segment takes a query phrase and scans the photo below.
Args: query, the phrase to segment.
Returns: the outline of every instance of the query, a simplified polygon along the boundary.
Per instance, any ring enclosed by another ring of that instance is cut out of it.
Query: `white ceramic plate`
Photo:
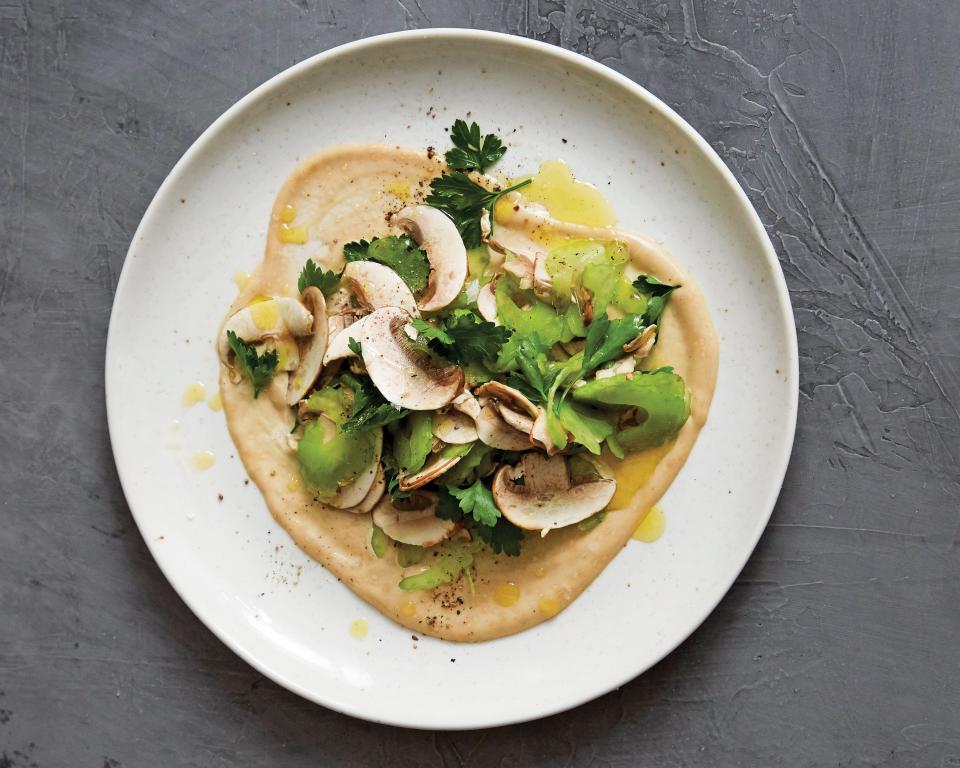
[[[397,33],[345,45],[296,65],[243,98],[203,134],[164,181],[134,237],[119,281],[108,336],[106,378],[110,432],[120,478],[136,522],[163,572],[198,617],[241,657],[281,685],[327,707],[375,721],[432,729],[492,726],[545,716],[599,696],[645,671],[684,640],[720,601],[750,555],[771,513],[788,462],[797,408],[797,353],[792,315],[782,273],[760,222],[735,180],[704,140],[664,104],[632,82],[599,64],[547,44],[464,29]],[[298,161],[322,148],[342,142],[383,141],[416,147],[447,147],[446,126],[466,114],[505,136],[510,148],[500,167],[509,173],[534,170],[542,159],[564,158],[580,178],[597,184],[615,205],[622,225],[661,239],[690,270],[705,292],[720,336],[721,370],[709,423],[664,501],[667,533],[653,545],[632,542],[569,609],[555,619],[517,636],[465,646],[420,637],[380,616],[299,551],[272,518],[237,458],[221,415],[202,404],[183,410],[181,392],[195,379],[216,391],[215,332],[236,291],[230,276],[260,261],[271,204],[279,187]],[[212,450],[216,464],[204,473],[190,468],[193,453]],[[358,641],[347,630],[355,618],[369,621],[369,635]]]

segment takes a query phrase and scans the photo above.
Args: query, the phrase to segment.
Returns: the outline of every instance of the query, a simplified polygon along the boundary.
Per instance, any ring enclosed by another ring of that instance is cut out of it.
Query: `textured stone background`
[[[722,0],[515,2],[252,0],[121,2],[117,0],[0,0],[0,632],[0,767],[420,765],[727,766],[960,766],[960,470],[960,344],[958,340],[960,201],[958,94],[960,4],[953,0]],[[102,371],[105,336],[114,286],[133,230],[171,165],[212,120],[253,86],[315,52],[365,35],[430,25],[489,28],[530,36],[579,51],[631,76],[669,103],[710,141],[745,186],[780,254],[795,308],[801,356],[800,422],[793,460],[773,521],[737,584],[707,623],[674,654],[642,678],[580,709],[531,724],[486,732],[433,734],[374,726],[311,705],[262,678],[219,643],[182,604],[156,568],[132,522],[116,477],[106,432]]]

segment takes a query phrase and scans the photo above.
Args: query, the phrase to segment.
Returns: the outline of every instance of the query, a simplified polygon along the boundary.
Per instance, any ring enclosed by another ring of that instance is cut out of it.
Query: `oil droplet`
[[[659,539],[665,529],[665,519],[664,514],[659,505],[654,505],[647,513],[641,521],[633,535],[633,539],[646,543],[652,543]]]
[[[520,596],[520,589],[514,582],[505,582],[497,585],[494,589],[494,599],[497,604],[504,607],[510,607],[516,604]]]
[[[554,598],[545,596],[538,599],[538,610],[548,618],[555,616],[560,610],[560,603]]]
[[[400,610],[401,615],[407,618],[413,617],[416,613],[416,607],[414,603],[410,601],[403,604]]]
[[[401,181],[397,181],[387,186],[386,191],[403,201],[408,201],[410,198],[410,188],[408,183]]]
[[[250,278],[250,274],[242,270],[238,270],[233,275],[232,279],[239,292],[243,290],[249,282]]]
[[[206,401],[209,408],[214,411],[218,411],[222,410],[223,405],[222,404],[221,394],[220,394],[219,390],[209,396]]]
[[[287,489],[292,492],[298,490],[301,486],[301,482],[299,478],[293,475],[291,475],[288,480],[287,485]]]
[[[674,441],[670,441],[661,446],[641,451],[628,455],[622,460],[614,462],[613,467],[617,489],[607,509],[617,509],[629,506],[634,495],[639,489],[648,483],[661,459],[672,449]]]
[[[171,431],[176,432],[180,430],[181,424],[179,420],[174,418],[171,424]]]
[[[590,184],[576,180],[571,169],[562,160],[549,160],[542,163],[538,172],[532,177],[533,181],[521,190],[523,197],[530,201],[543,204],[554,218],[567,222],[589,226],[604,227],[616,224],[616,215],[612,206],[597,188]]]
[[[281,242],[295,244],[305,244],[308,239],[307,226],[302,226],[292,227],[286,224],[281,224],[279,237]]]
[[[278,339],[273,348],[277,351],[278,356],[277,371],[289,370],[298,366],[299,356],[299,349],[295,341],[288,339]],[[293,361],[293,365],[289,364]]]
[[[258,302],[250,306],[251,317],[256,327],[261,330],[268,330],[276,326],[279,321],[279,309],[276,301],[270,300]]]
[[[182,395],[181,401],[183,408],[189,408],[205,399],[206,394],[204,384],[199,381],[195,381],[186,387]]]
[[[296,217],[296,210],[293,205],[287,204],[281,211],[279,215],[281,222],[289,224],[289,223],[293,222]]]
[[[364,619],[356,619],[349,624],[349,633],[354,639],[361,640],[367,636],[368,630],[368,622]]]
[[[203,471],[212,467],[215,462],[215,455],[210,451],[200,451],[193,454],[191,458],[191,462],[194,469],[198,471]]]

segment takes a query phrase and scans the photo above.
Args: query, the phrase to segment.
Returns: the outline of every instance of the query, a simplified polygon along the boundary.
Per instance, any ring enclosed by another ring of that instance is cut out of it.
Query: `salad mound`
[[[470,640],[499,636],[549,618],[578,594],[611,558],[644,509],[609,511],[617,495],[620,460],[653,449],[672,459],[643,486],[654,502],[678,470],[705,417],[717,365],[711,326],[703,339],[681,339],[703,301],[697,290],[667,273],[638,269],[636,253],[657,248],[635,235],[555,223],[547,210],[522,198],[528,179],[503,184],[487,173],[507,150],[498,137],[458,119],[449,132],[454,146],[439,160],[405,169],[399,156],[392,183],[356,148],[347,148],[357,172],[347,196],[325,206],[317,179],[331,171],[320,160],[291,179],[280,198],[298,197],[298,207],[278,200],[264,264],[254,278],[257,285],[239,297],[218,338],[228,422],[248,469],[276,515],[303,547],[391,617],[432,634]],[[540,571],[561,552],[588,554],[567,580],[515,619],[490,618],[491,596],[502,575]],[[698,363],[694,390],[659,347],[674,333],[679,364]],[[688,309],[674,328],[669,306],[688,294]],[[349,222],[345,211],[365,210]],[[596,547],[577,543],[594,536]],[[287,476],[285,493],[275,478]]]

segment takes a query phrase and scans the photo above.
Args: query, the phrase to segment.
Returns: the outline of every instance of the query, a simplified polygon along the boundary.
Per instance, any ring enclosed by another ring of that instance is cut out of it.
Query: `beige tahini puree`
[[[687,274],[655,242],[624,231],[565,224],[522,211],[501,216],[498,208],[497,233],[502,241],[564,237],[624,241],[637,268],[684,287],[672,295],[650,366],[672,364],[692,391],[692,416],[672,444],[656,451],[663,456],[627,506],[610,512],[603,523],[586,535],[575,526],[554,531],[544,538],[528,533],[520,557],[497,556],[487,551],[477,556],[474,595],[464,580],[433,591],[405,592],[396,587],[403,574],[391,554],[378,560],[369,549],[371,517],[344,512],[317,502],[301,485],[297,458],[288,441],[294,413],[284,402],[287,374],[277,375],[256,401],[252,399],[249,382],[232,383],[227,367],[221,365],[220,386],[229,429],[248,474],[261,490],[271,512],[303,550],[328,568],[351,589],[390,618],[416,632],[456,641],[482,641],[514,633],[544,621],[576,599],[624,545],[648,509],[659,499],[682,466],[707,415],[717,372],[717,342],[702,294]],[[378,145],[352,145],[331,148],[300,165],[278,194],[271,216],[264,260],[231,308],[230,315],[262,296],[298,297],[297,276],[308,257],[328,268],[341,268],[343,242],[388,234],[387,214],[421,198],[442,164],[416,151]],[[294,210],[296,219],[287,226],[306,227],[306,244],[281,243],[282,214]],[[494,602],[494,588],[507,582],[518,585],[521,597],[509,608]],[[417,572],[422,566],[407,568],[407,575]],[[630,483],[618,476],[622,489]]]

